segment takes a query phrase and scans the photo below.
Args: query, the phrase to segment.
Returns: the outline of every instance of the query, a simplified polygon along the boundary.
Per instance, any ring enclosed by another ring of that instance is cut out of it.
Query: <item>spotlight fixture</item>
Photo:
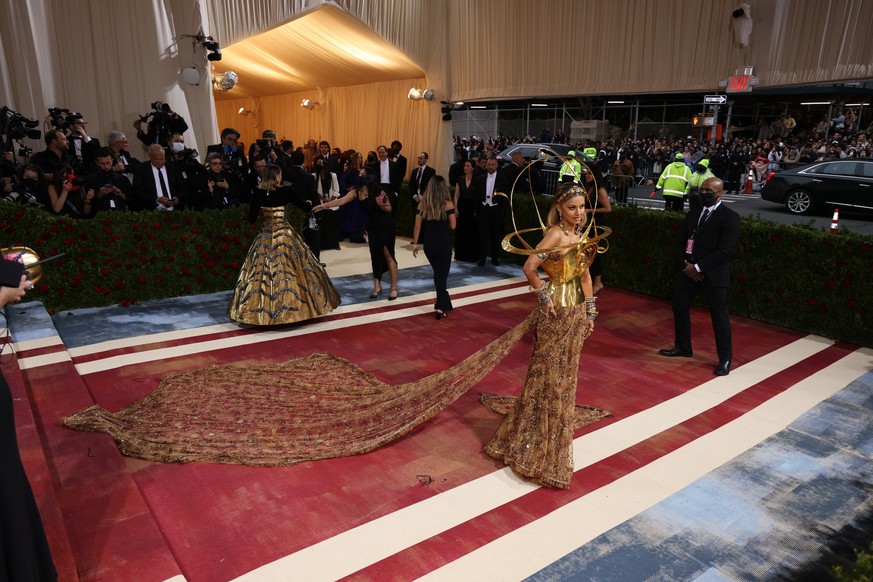
[[[317,105],[319,105],[319,102],[314,102],[309,99],[306,98],[301,101],[300,106],[308,109],[311,110]]]
[[[427,101],[431,101],[435,98],[435,94],[433,90],[429,89],[423,89],[411,88],[408,93],[407,97],[411,100],[416,101],[423,100]]]
[[[223,92],[230,91],[237,83],[239,79],[236,73],[232,71],[227,71],[226,73],[215,75],[212,82],[214,89]]]

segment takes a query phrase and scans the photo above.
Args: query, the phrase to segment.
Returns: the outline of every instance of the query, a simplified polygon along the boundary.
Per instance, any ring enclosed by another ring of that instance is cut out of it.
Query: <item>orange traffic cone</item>
[[[753,194],[753,182],[754,178],[753,174],[753,170],[750,169],[748,177],[744,191],[744,193],[749,194]]]
[[[838,231],[839,209],[835,208],[832,219],[832,223],[830,229],[830,233],[834,234],[839,232]]]

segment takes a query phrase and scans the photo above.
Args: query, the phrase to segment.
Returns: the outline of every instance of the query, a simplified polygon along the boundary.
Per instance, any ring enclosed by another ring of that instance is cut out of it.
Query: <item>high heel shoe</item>
[[[435,318],[436,320],[440,320],[441,318],[446,317],[446,315],[443,311],[439,310],[436,310],[435,313]]]
[[[381,288],[378,290],[374,290],[369,296],[370,299],[375,299],[379,297],[382,293],[382,289]]]
[[[398,289],[396,288],[392,288],[389,294],[388,299],[389,301],[396,300],[398,296]]]

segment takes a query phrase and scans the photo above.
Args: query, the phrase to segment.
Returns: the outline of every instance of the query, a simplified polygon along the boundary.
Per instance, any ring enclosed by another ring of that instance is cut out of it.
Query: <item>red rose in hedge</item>
[[[104,267],[100,269],[100,274],[103,276],[108,276],[109,274],[109,269],[105,267]]]
[[[142,275],[140,275],[137,279],[138,282],[141,283],[146,283],[147,279],[146,276]]]
[[[42,293],[42,294],[46,293],[50,290],[49,289],[48,285],[44,283],[40,283],[37,287],[38,292]]]
[[[115,287],[121,289],[125,287],[125,281],[121,280],[116,280],[115,285]]]

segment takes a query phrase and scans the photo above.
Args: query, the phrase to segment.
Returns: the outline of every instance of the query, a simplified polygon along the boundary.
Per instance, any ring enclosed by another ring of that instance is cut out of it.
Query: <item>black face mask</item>
[[[718,197],[716,193],[710,192],[704,192],[700,194],[701,203],[705,206],[709,207],[713,205],[718,201]]]
[[[36,188],[38,183],[37,179],[31,178],[26,178],[22,180],[22,185],[28,190],[32,190]]]

